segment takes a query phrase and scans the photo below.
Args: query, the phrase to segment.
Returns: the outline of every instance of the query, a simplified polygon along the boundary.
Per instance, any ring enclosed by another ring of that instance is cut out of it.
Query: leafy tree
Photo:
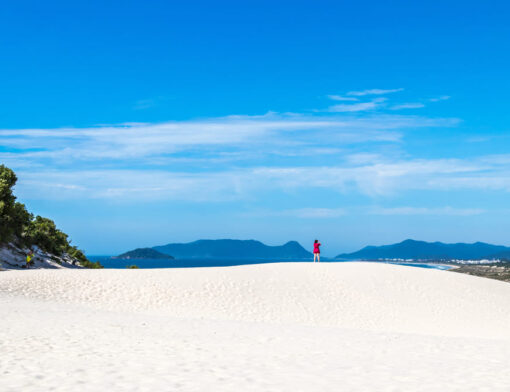
[[[35,216],[27,211],[24,204],[16,202],[16,198],[13,193],[13,188],[17,181],[15,173],[4,165],[0,165],[0,245],[15,240],[26,246],[30,246],[35,245],[47,252],[54,255],[61,256],[65,253],[80,262],[80,264],[88,268],[102,268],[99,262],[92,262],[88,260],[81,250],[74,246],[71,246],[68,239],[68,235],[59,230],[51,219],[46,218],[39,216]]]
[[[14,233],[13,216],[16,197],[13,194],[12,189],[16,183],[17,178],[14,172],[10,169],[3,165],[0,165],[0,243],[4,243],[10,240]]]
[[[38,246],[42,249],[48,252],[60,256],[69,248],[68,235],[57,229],[55,224],[52,220],[39,216],[37,216],[30,224],[27,231],[27,238],[30,243]]]
[[[79,261],[81,265],[87,268],[91,268],[95,269],[99,268],[103,268],[103,267],[98,261],[94,262],[89,261],[86,257],[81,250],[80,250],[75,246],[73,246],[69,245],[66,251],[70,257]]]
[[[33,220],[33,214],[29,213],[26,209],[25,205],[16,201],[12,210],[12,227],[13,233],[23,244],[27,245],[29,240],[28,235],[28,231],[31,224]]]

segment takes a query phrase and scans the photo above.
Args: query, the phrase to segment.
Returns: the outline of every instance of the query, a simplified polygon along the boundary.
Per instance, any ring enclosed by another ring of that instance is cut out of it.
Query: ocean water
[[[387,262],[388,264],[392,264],[408,266],[423,268],[434,269],[444,270],[448,270],[453,268],[453,266],[446,265],[442,264],[426,263],[420,263],[400,262]]]
[[[244,259],[240,260],[230,259],[177,259],[173,260],[161,259],[114,259],[109,256],[87,256],[92,261],[99,261],[105,268],[124,269],[128,266],[135,265],[142,269],[159,268],[188,268],[211,267],[220,267],[255,264],[263,264],[279,262],[314,262],[310,259],[302,260],[290,260],[286,259],[276,260]],[[446,270],[453,267],[444,265],[429,263],[388,262],[386,263],[423,268]],[[322,262],[353,262],[351,261],[341,261],[324,259]]]

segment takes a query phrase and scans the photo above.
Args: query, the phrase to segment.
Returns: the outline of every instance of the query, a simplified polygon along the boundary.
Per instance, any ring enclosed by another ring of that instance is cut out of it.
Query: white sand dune
[[[84,390],[165,391],[509,391],[510,375],[507,370],[510,351],[510,284],[443,271],[374,263],[284,263],[218,268],[139,270],[56,270],[12,271],[0,273],[0,391]]]

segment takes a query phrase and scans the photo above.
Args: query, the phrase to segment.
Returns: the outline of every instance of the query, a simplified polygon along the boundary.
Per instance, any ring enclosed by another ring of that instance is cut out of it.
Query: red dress
[[[321,244],[319,243],[314,243],[314,249],[313,253],[316,254],[320,254],[320,250],[319,248]]]

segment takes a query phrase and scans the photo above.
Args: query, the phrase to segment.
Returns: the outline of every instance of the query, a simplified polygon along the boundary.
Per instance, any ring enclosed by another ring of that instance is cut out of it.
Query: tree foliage
[[[16,213],[15,211],[16,198],[13,194],[12,189],[17,180],[15,173],[10,169],[0,164],[0,243],[8,241],[14,233],[14,221]]]
[[[15,173],[4,165],[0,165],[0,245],[12,241],[20,243],[20,245],[29,246],[35,245],[45,251],[54,255],[61,256],[66,253],[71,257],[78,260],[81,265],[90,268],[102,268],[98,262],[93,263],[88,260],[81,250],[76,247],[71,245],[67,235],[56,227],[55,223],[50,219],[39,216],[35,216],[27,211],[25,205],[16,201],[16,198],[13,193],[13,188],[17,181]]]
[[[30,222],[25,237],[25,241],[38,246],[42,249],[50,253],[57,255],[62,255],[69,248],[68,235],[57,229],[55,224],[52,220],[37,215],[36,218]]]

